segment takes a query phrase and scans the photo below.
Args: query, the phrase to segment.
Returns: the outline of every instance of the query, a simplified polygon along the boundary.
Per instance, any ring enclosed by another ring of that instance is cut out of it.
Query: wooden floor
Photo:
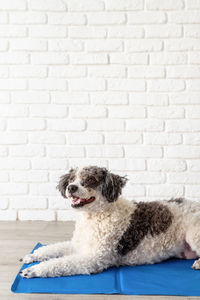
[[[157,300],[161,299],[166,300],[173,299],[177,300],[182,299],[187,300],[191,299],[195,300],[196,299],[200,300],[200,297],[178,297],[170,296],[172,297],[164,296],[135,296],[113,295],[77,295],[37,294],[15,294],[10,291],[11,285],[21,265],[19,259],[29,252],[37,242],[50,243],[70,239],[74,226],[74,222],[0,222],[0,300],[14,299],[21,300],[38,299],[58,300],[62,299],[69,300],[69,299],[76,300],[97,300],[95,299],[104,300],[121,300],[123,299],[128,300],[132,299],[133,300]]]

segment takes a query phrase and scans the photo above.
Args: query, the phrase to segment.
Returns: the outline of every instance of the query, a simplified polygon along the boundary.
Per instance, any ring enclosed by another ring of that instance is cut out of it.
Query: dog
[[[40,277],[55,277],[79,274],[87,274],[98,273],[110,267],[125,265],[137,265],[158,263],[171,257],[175,257],[187,259],[197,259],[192,266],[195,269],[200,269],[200,203],[189,201],[181,198],[161,201],[141,202],[129,201],[120,196],[123,188],[127,181],[126,176],[121,176],[111,173],[105,168],[94,166],[88,167],[70,169],[68,173],[62,176],[57,187],[63,197],[71,201],[71,206],[77,213],[77,219],[74,233],[71,241],[66,241],[42,247],[27,255],[22,259],[23,263],[29,263],[41,261],[41,263],[27,268],[20,272],[21,276],[25,278]]]

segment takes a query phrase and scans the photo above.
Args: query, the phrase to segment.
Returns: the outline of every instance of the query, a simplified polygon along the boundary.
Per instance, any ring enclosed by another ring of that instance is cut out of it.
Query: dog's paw
[[[26,264],[32,263],[37,261],[36,256],[35,258],[34,254],[29,254],[27,255],[23,258],[20,259],[20,261]]]
[[[193,269],[198,270],[200,269],[200,259],[199,259],[195,261],[192,266]]]
[[[29,268],[28,268],[21,271],[20,270],[20,275],[24,278],[28,278],[39,277],[39,274],[37,274],[37,269],[36,271],[34,266]]]

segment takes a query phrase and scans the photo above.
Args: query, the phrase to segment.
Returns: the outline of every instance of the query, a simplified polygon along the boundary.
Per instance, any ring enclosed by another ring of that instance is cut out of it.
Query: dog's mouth
[[[95,197],[91,197],[87,199],[85,198],[80,198],[76,196],[72,196],[74,195],[70,196],[72,197],[72,202],[71,206],[74,208],[76,208],[81,207],[94,201],[95,199]]]

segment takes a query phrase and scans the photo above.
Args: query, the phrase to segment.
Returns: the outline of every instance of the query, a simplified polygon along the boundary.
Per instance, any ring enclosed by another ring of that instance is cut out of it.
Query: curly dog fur
[[[77,211],[77,220],[72,240],[58,243],[37,249],[31,254],[26,255],[23,259],[23,263],[30,263],[36,261],[41,261],[41,263],[25,269],[21,272],[21,276],[28,278],[37,277],[54,277],[81,274],[88,274],[100,272],[112,266],[150,264],[156,263],[172,257],[176,257],[188,259],[200,258],[200,203],[189,201],[182,199],[172,199],[168,201],[139,202],[129,201],[120,196],[121,192],[127,181],[126,177],[113,174],[106,169],[94,166],[90,166],[79,169],[72,169],[66,174],[61,177],[58,188],[62,196],[71,202],[72,208]],[[200,259],[197,259],[193,265],[193,269],[200,269]]]

